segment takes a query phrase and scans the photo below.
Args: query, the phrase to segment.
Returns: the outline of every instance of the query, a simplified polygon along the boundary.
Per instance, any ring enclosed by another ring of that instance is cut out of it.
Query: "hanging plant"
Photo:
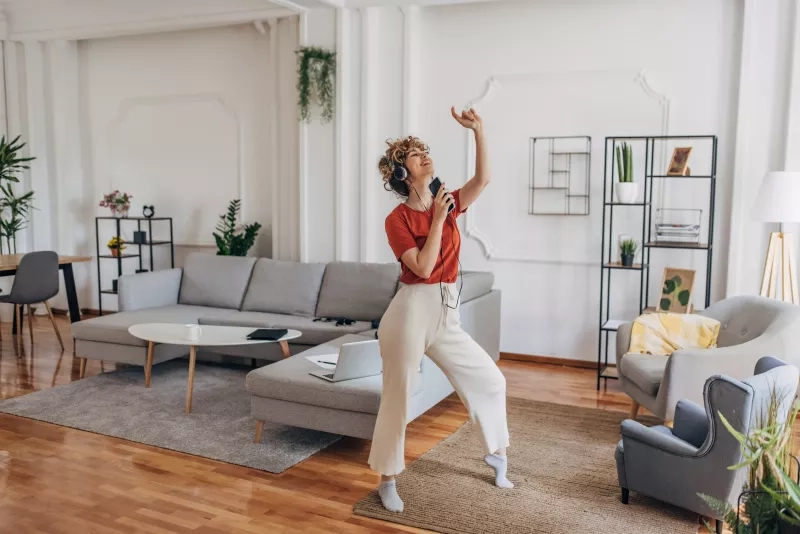
[[[322,123],[328,123],[333,119],[334,101],[334,82],[336,59],[335,52],[317,47],[302,47],[297,51],[298,59],[298,89],[299,95],[298,104],[300,112],[300,120],[310,122],[310,106],[312,97],[316,96],[316,100],[321,109]]]

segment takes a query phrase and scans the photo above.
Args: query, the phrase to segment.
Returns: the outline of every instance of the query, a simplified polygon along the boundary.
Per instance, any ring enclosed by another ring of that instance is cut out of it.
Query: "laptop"
[[[340,346],[336,367],[334,371],[324,370],[309,372],[314,376],[330,382],[337,382],[380,374],[382,370],[382,363],[377,339],[347,343]]]

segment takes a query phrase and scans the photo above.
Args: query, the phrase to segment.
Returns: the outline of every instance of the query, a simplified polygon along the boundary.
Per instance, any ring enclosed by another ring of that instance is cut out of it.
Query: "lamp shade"
[[[783,223],[800,222],[800,172],[768,172],[764,178],[753,208],[753,217],[757,220],[764,222],[774,222]]]

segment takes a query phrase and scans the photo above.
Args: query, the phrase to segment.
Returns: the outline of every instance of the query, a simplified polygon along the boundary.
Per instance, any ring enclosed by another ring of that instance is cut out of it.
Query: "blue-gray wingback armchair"
[[[740,445],[721,422],[720,412],[738,432],[747,433],[756,425],[768,406],[773,390],[784,399],[778,414],[780,418],[785,419],[795,398],[800,375],[798,368],[772,357],[763,357],[755,364],[755,376],[741,381],[724,376],[714,376],[708,379],[704,388],[704,408],[686,400],[679,401],[676,408],[673,428],[662,426],[648,428],[633,420],[625,420],[621,425],[622,438],[616,449],[616,459],[619,483],[622,491],[622,501],[627,504],[630,491],[638,492],[717,520],[717,531],[722,532],[722,522],[719,513],[709,507],[699,494],[705,494],[735,505],[746,474],[745,470],[732,471],[727,468],[743,461]]]

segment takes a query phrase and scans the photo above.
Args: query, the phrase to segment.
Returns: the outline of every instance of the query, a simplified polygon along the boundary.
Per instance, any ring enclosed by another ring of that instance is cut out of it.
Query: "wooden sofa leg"
[[[629,418],[635,420],[637,416],[639,411],[640,405],[637,401],[633,400],[632,399],[631,403],[629,415]]]
[[[82,379],[85,377],[85,372],[87,363],[87,359],[85,358],[81,358],[80,361],[80,369],[79,378]]]
[[[256,429],[255,434],[254,443],[260,443],[262,438],[262,434],[265,421],[261,420],[257,420],[256,423]]]

